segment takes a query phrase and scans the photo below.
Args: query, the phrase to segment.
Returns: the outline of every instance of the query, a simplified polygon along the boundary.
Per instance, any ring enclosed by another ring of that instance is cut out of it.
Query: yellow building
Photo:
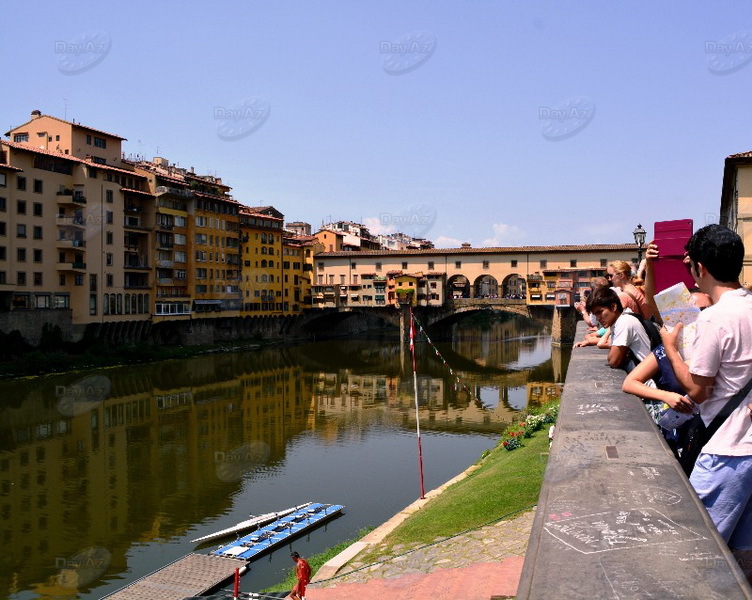
[[[283,311],[287,314],[293,314],[301,312],[303,308],[311,307],[311,294],[313,253],[318,242],[313,236],[289,234],[283,234],[283,255],[282,268],[283,290]]]
[[[745,286],[752,284],[752,151],[731,155],[725,159],[719,223],[731,229],[740,235],[744,243],[745,253],[740,281]]]
[[[269,207],[260,207],[256,208],[242,207],[240,217],[240,224],[243,242],[242,255],[242,276],[241,289],[243,315],[270,315],[283,313],[283,300],[282,253],[284,216]],[[259,211],[266,208],[266,215]]]

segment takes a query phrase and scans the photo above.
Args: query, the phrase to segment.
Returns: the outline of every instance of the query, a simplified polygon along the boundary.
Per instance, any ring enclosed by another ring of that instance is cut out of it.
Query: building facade
[[[410,277],[414,278],[414,293],[410,301],[422,306],[441,305],[447,300],[515,296],[538,279],[553,283],[552,292],[545,291],[539,299],[527,289],[529,303],[558,303],[556,292],[566,293],[568,305],[574,301],[575,294],[595,274],[601,274],[612,260],[634,261],[637,249],[631,244],[616,245],[540,246],[493,248],[470,248],[410,250],[400,252],[374,251],[344,252],[324,252],[315,257],[315,282],[313,286],[313,306],[320,308],[393,305],[399,303],[397,290],[405,290],[402,295],[408,295]],[[554,298],[546,297],[554,292]]]

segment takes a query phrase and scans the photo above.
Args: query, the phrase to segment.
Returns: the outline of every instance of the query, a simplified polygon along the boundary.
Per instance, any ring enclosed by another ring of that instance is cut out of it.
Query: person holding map
[[[696,231],[687,244],[685,261],[700,290],[712,297],[713,305],[698,315],[689,364],[684,361],[679,351],[678,338],[683,326],[679,324],[670,332],[664,327],[661,332],[667,355],[680,384],[699,407],[701,417],[706,428],[732,399],[743,398],[700,452],[690,476],[690,481],[707,510],[721,535],[733,551],[752,552],[752,421],[750,417],[750,396],[746,393],[752,372],[752,293],[741,286],[739,280],[745,254],[742,240],[738,234],[720,225],[708,225]]]

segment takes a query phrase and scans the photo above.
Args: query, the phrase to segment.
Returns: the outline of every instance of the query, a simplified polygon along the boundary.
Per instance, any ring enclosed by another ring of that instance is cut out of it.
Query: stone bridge
[[[407,307],[382,306],[384,307],[354,307],[308,310],[295,324],[295,330],[304,333],[340,335],[363,331],[385,322],[396,327],[401,327],[404,323]],[[510,313],[551,323],[554,307],[546,306],[528,306],[524,300],[497,298],[470,298],[446,300],[443,306],[437,307],[418,306],[412,310],[421,324],[428,327],[441,326],[449,326],[464,316],[474,312],[488,311]]]

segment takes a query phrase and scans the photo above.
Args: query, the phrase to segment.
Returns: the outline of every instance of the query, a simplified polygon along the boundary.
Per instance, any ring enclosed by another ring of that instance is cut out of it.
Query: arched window
[[[123,301],[122,294],[117,294],[117,300],[116,302],[117,310],[116,314],[123,314]]]
[[[265,255],[266,253],[267,255],[267,246],[266,248],[265,246],[261,248],[261,253]]]
[[[262,233],[261,236],[261,243],[265,243],[267,242],[267,238],[266,233]]]
[[[125,314],[130,314],[131,308],[131,294],[125,294]]]
[[[262,282],[266,283],[268,279],[266,274],[263,274],[261,277]]]
[[[116,296],[115,294],[111,294],[109,299],[110,307],[109,314],[113,315],[116,314]]]
[[[262,268],[266,268],[267,266],[267,262],[266,260],[262,260],[261,262],[261,266]]]
[[[147,293],[143,295],[143,308],[142,306],[143,313],[148,313],[150,309],[150,297],[149,293]]]
[[[109,294],[105,293],[103,297],[103,314],[108,316],[109,312]]]
[[[143,294],[138,294],[137,299],[137,309],[139,313],[143,313]]]
[[[270,260],[268,264],[269,267],[272,268],[274,267],[274,261],[272,261]]]

